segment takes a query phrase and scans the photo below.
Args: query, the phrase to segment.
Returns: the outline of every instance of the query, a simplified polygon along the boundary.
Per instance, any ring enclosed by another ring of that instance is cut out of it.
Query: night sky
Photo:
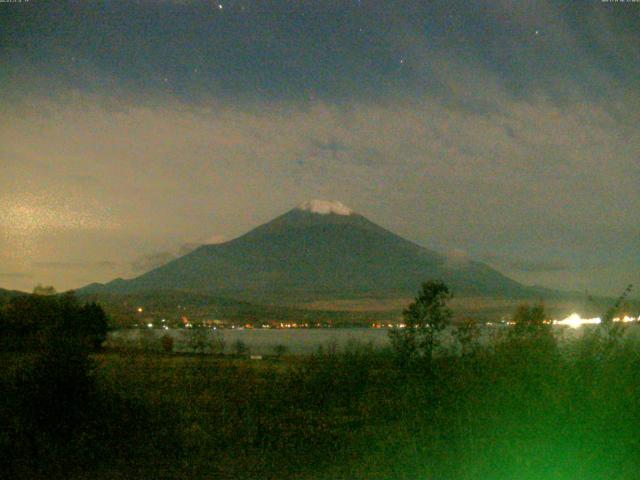
[[[456,256],[484,261],[523,283],[610,294],[620,293],[628,283],[640,283],[640,2],[564,1],[437,1],[433,2],[369,1],[54,1],[25,0],[21,3],[0,3],[0,287],[31,290],[36,283],[52,284],[61,290],[138,274],[202,244],[231,239],[311,198],[338,200],[377,223],[417,243]]]

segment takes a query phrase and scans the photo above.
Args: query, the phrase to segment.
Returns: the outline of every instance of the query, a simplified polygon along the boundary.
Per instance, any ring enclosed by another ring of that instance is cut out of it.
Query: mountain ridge
[[[246,300],[272,301],[326,298],[388,297],[412,295],[423,281],[433,278],[444,280],[457,295],[470,295],[535,297],[542,293],[551,294],[551,290],[524,286],[485,264],[468,259],[452,259],[401,237],[355,212],[341,203],[315,200],[301,205],[225,243],[203,245],[183,256],[132,279],[118,279],[103,285],[92,284],[79,290],[85,293],[102,290],[117,293],[125,293],[155,290],[199,291]]]

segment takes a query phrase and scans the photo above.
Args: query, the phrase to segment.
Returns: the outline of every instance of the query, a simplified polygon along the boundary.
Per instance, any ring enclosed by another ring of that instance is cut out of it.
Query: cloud
[[[143,255],[133,260],[130,264],[131,270],[135,273],[143,273],[159,267],[191,252],[200,246],[202,244],[188,243],[183,244],[174,251],[165,251],[155,252]]]
[[[462,267],[466,264],[472,260],[467,251],[458,248],[454,248],[448,250],[444,253],[445,261],[448,268],[452,268],[454,269]]]
[[[22,191],[17,194],[0,197],[0,228],[4,227],[9,230],[28,235],[54,230],[106,230],[119,228],[118,223],[111,219],[108,211],[102,205],[86,203],[79,201],[72,203],[69,198],[65,198],[64,191],[48,191],[43,189],[36,192]]]
[[[571,264],[568,262],[557,260],[543,260],[538,261],[516,260],[509,262],[510,269],[512,269],[530,273],[557,272],[571,270]]]
[[[547,273],[568,272],[573,270],[574,268],[571,262],[565,260],[555,259],[532,259],[514,258],[497,254],[486,254],[482,256],[484,261],[498,266],[503,269],[510,271],[514,271],[522,273]]]
[[[219,234],[214,234],[206,240],[203,244],[219,244],[224,243],[229,240],[223,235]]]
[[[95,175],[81,174],[69,174],[69,180],[76,183],[84,185],[93,185],[99,183],[99,179]]]
[[[365,7],[353,2],[253,2],[240,11],[238,5],[228,4],[219,12],[215,2],[198,1],[152,2],[112,2],[100,11],[100,21],[95,21],[96,7],[90,2],[55,11],[55,21],[74,27],[50,30],[51,14],[33,18],[31,11],[14,9],[5,20],[10,22],[13,41],[8,47],[7,65],[0,77],[11,96],[27,98],[36,90],[56,95],[69,89],[83,93],[107,92],[131,102],[147,102],[171,96],[195,105],[213,94],[219,99],[247,103],[266,98],[288,101],[361,101],[386,99],[391,95],[422,97],[425,93],[478,106],[480,97],[464,93],[490,75],[515,97],[530,98],[542,92],[562,98],[585,92],[595,96],[604,87],[616,88],[626,83],[632,89],[637,86],[640,61],[635,15],[627,13],[637,5],[594,2],[568,9],[553,0],[529,1],[483,0],[471,3],[461,0],[442,2],[397,2],[391,7],[383,2],[371,2]],[[463,76],[457,64],[474,66]],[[105,39],[115,39],[111,48],[105,48]],[[111,26],[118,24],[116,37]]]
[[[298,165],[303,166],[313,164],[334,163],[350,163],[357,165],[372,167],[382,165],[385,159],[385,155],[378,149],[354,142],[352,138],[346,139],[342,141],[334,138],[329,140],[323,140],[315,138],[309,140],[306,152],[301,157],[297,162]]]
[[[199,247],[206,242],[187,242],[182,244],[181,244],[179,248],[177,249],[176,254],[178,256],[183,256],[189,253],[190,253]]]
[[[0,272],[0,278],[17,279],[22,279],[33,278],[35,275],[31,273],[23,272]]]
[[[32,262],[32,266],[36,268],[60,270],[64,270],[68,269],[72,270],[77,269],[106,269],[104,268],[112,269],[118,267],[119,263],[114,261],[106,260],[100,261],[38,261]]]
[[[169,252],[154,252],[135,259],[131,262],[131,270],[135,273],[143,273],[163,265],[177,258],[176,254]]]

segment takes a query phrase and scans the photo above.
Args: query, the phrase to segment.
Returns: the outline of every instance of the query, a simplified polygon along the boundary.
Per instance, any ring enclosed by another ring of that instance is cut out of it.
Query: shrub
[[[219,355],[223,355],[225,351],[226,347],[226,341],[223,334],[220,330],[215,330],[213,337],[211,341],[211,347],[212,353]]]
[[[162,348],[165,353],[170,353],[173,351],[174,345],[174,339],[168,334],[164,334],[161,338],[161,342]]]
[[[288,349],[285,345],[279,344],[272,346],[272,350],[275,357],[279,359],[281,357],[287,353]]]
[[[236,355],[240,356],[245,355],[249,353],[249,349],[246,343],[240,339],[238,339],[234,342],[233,347],[233,351],[234,351]]]

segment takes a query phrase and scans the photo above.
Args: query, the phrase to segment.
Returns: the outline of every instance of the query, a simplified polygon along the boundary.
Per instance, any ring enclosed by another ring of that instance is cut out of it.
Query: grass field
[[[562,351],[553,342],[507,337],[491,348],[476,348],[463,357],[444,356],[429,365],[419,361],[400,367],[392,353],[355,344],[340,352],[326,346],[313,355],[254,361],[240,358],[131,352],[93,355],[89,372],[95,388],[82,397],[47,394],[47,379],[57,375],[52,364],[33,355],[3,354],[1,418],[12,426],[0,435],[2,451],[11,453],[8,470],[13,478],[52,478],[327,479],[568,479],[635,479],[640,469],[640,349],[637,340],[588,336]],[[49,372],[39,376],[30,364]],[[29,407],[46,414],[36,416]]]

